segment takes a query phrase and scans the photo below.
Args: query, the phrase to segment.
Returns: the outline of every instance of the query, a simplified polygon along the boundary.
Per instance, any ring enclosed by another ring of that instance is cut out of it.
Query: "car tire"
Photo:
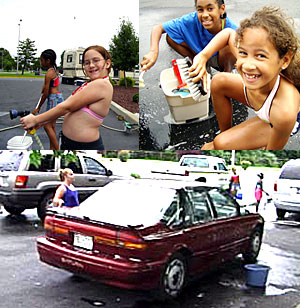
[[[175,253],[168,261],[164,268],[164,269],[161,275],[160,286],[160,297],[167,300],[176,298],[180,295],[185,285],[187,276],[187,267],[185,258],[179,253]]]
[[[286,213],[286,211],[278,208],[276,208],[276,212],[277,216],[279,219],[283,219]]]
[[[44,221],[46,214],[47,209],[52,205],[54,195],[54,191],[52,191],[45,193],[45,194],[42,198],[40,203],[39,204],[37,208],[37,213],[39,217],[42,221]]]
[[[251,236],[250,249],[248,252],[244,253],[243,254],[243,258],[246,264],[247,263],[255,263],[259,254],[262,242],[262,234],[263,236],[262,228],[256,228],[252,234]]]
[[[19,208],[18,206],[18,208],[10,206],[4,205],[4,209],[9,213],[13,215],[20,215],[23,211],[24,213],[25,208]]]

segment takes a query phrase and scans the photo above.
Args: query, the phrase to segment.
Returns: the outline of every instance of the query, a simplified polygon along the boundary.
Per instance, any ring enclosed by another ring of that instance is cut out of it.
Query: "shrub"
[[[110,77],[109,78],[110,81],[112,85],[113,86],[117,83]]]
[[[126,77],[127,85],[128,86],[133,87],[135,85],[135,81],[134,79],[130,77]],[[120,87],[121,86],[125,86],[125,78],[121,78],[119,82]]]
[[[121,150],[118,155],[121,162],[126,162],[130,157],[130,152],[126,150]]]
[[[241,161],[241,163],[240,163],[243,169],[245,170],[250,166],[253,164],[249,161],[244,160],[246,161]]]
[[[138,103],[139,103],[139,93],[135,93],[137,94],[134,94],[132,98],[133,102]]]

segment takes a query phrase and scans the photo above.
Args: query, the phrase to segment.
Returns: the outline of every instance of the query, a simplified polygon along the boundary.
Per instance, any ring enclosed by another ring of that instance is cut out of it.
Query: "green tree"
[[[4,48],[0,48],[0,66],[3,71],[11,71],[16,65],[15,61],[14,60],[11,56],[9,52],[9,51]]]
[[[19,65],[21,65],[22,69],[22,75],[23,75],[26,68],[31,68],[35,60],[35,55],[37,50],[34,45],[35,41],[31,41],[28,37],[26,40],[22,41],[19,42],[18,50],[19,60]]]
[[[122,70],[124,71],[125,85],[127,87],[126,75],[125,71],[133,71],[138,64],[139,58],[138,59],[139,53],[139,40],[136,34],[133,26],[131,22],[123,19],[121,22],[119,30],[117,35],[114,35],[109,47],[110,52],[112,57],[112,65],[114,69]]]

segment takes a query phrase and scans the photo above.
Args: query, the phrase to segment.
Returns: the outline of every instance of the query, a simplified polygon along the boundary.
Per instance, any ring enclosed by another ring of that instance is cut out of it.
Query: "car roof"
[[[158,188],[168,189],[172,189],[176,190],[192,188],[199,187],[206,187],[215,188],[215,186],[214,185],[210,185],[206,183],[203,183],[195,181],[188,181],[172,179],[158,179],[152,178],[154,179],[132,179],[116,181],[109,183],[112,184],[129,185],[133,184],[134,185],[150,186]]]
[[[284,166],[289,165],[296,165],[296,166],[300,165],[300,158],[296,159],[293,159],[286,162]]]

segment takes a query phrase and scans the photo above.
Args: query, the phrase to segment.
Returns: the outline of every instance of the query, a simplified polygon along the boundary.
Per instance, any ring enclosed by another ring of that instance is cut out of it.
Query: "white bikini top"
[[[264,121],[268,123],[270,123],[270,117],[269,119],[270,110],[273,100],[276,94],[279,87],[280,79],[280,75],[278,75],[278,77],[274,86],[261,108],[257,111],[256,111],[248,100],[245,84],[244,86],[244,90],[246,101],[249,107],[251,107],[259,118]]]

